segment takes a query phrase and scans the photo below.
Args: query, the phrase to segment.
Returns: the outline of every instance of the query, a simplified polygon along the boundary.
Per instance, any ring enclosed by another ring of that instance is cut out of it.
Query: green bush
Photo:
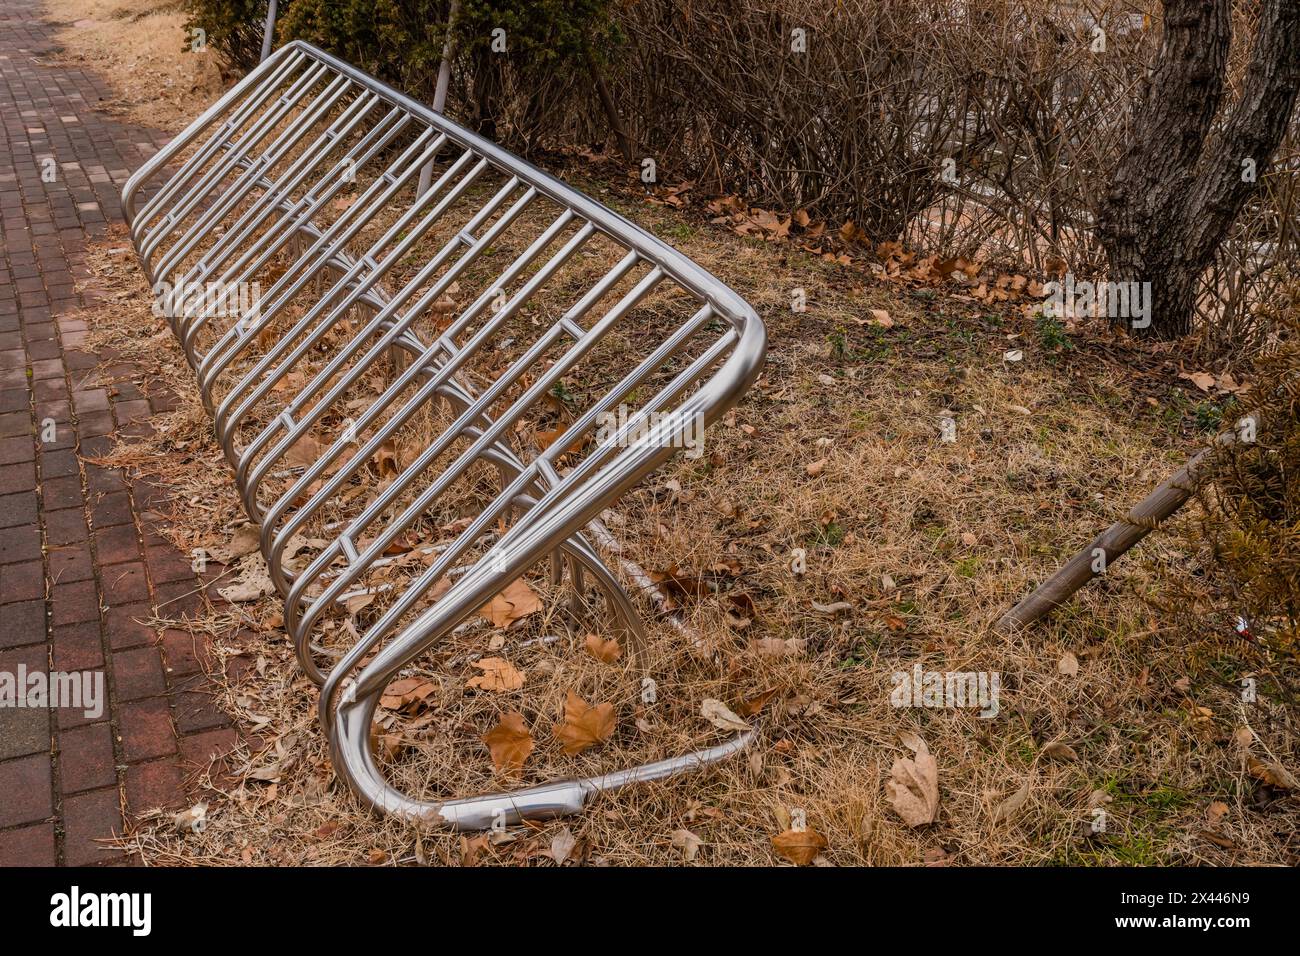
[[[615,37],[607,12],[612,0],[462,0],[455,27],[456,52],[448,112],[489,137],[526,152],[539,146],[544,133],[563,136],[574,127],[574,116],[591,103],[587,50],[598,62]],[[276,46],[297,38],[307,40],[425,102],[432,100],[443,48],[450,0],[280,0],[276,33]],[[236,70],[245,71],[257,63],[267,0],[190,0],[191,25],[206,28],[212,45]]]
[[[222,56],[228,69],[242,74],[256,65],[259,60],[268,0],[188,0],[189,20],[186,28],[198,28],[205,31],[208,44]],[[190,35],[187,29],[187,43]]]

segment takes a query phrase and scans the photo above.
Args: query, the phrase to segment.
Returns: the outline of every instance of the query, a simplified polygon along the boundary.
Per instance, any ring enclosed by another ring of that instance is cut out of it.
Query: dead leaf
[[[1224,850],[1236,850],[1241,848],[1232,840],[1222,835],[1213,833],[1207,830],[1201,830],[1198,835]]]
[[[377,595],[373,593],[367,592],[354,595],[343,602],[348,612],[354,616],[361,610],[373,603],[376,599]]]
[[[255,601],[274,592],[276,587],[270,578],[265,561],[260,552],[254,552],[244,556],[239,562],[240,576],[232,583],[226,587],[218,589],[218,594],[225,600],[231,603],[243,603]]]
[[[1017,813],[1027,800],[1031,787],[1030,781],[1026,780],[1024,784],[1016,791],[1004,799],[994,808],[992,816],[994,823],[1000,823],[1009,820]]]
[[[921,737],[913,731],[903,730],[905,731],[899,731],[897,735],[901,743],[914,753],[918,753],[926,749],[926,745]]]
[[[589,654],[603,663],[614,664],[621,656],[622,650],[618,641],[612,638],[604,639],[594,633],[586,635],[584,643],[585,648]]]
[[[472,678],[467,682],[467,687],[496,692],[508,692],[520,689],[525,684],[525,675],[506,660],[496,657],[487,657],[471,663],[485,672]]]
[[[1216,800],[1211,802],[1207,808],[1206,813],[1207,822],[1211,825],[1217,825],[1228,813],[1230,808],[1225,802]]]
[[[204,548],[207,554],[212,560],[224,565],[230,565],[237,559],[258,550],[260,542],[260,529],[258,525],[246,524],[236,529],[227,544]]]
[[[778,854],[798,866],[808,865],[828,845],[825,837],[813,829],[795,830],[789,829],[772,838],[772,846]]]
[[[684,829],[679,829],[673,832],[671,839],[672,846],[680,850],[685,861],[692,862],[696,859],[699,849],[705,842],[691,831]]]
[[[1074,653],[1067,651],[1058,662],[1057,669],[1059,674],[1072,677],[1077,676],[1079,671],[1079,662],[1077,657]]]
[[[1059,741],[1053,741],[1042,748],[1042,754],[1051,759],[1066,761],[1074,761],[1078,759],[1078,753],[1069,745]]]
[[[199,802],[190,808],[175,814],[174,821],[177,830],[182,833],[189,833],[200,834],[206,829],[208,804],[204,802]]]
[[[411,712],[421,709],[428,699],[438,688],[438,684],[433,680],[417,677],[405,677],[392,682],[384,690],[380,700],[381,707],[391,710],[400,710]]]
[[[1187,380],[1191,382],[1200,390],[1208,393],[1216,386],[1216,378],[1212,373],[1203,372],[1180,373],[1179,378]]]
[[[753,716],[759,713],[765,705],[777,692],[777,688],[772,688],[745,700],[737,708],[737,713],[743,717]]]
[[[577,839],[569,828],[565,826],[552,839],[549,851],[551,858],[559,865],[563,865],[572,855],[577,845]]]
[[[288,466],[306,468],[316,463],[321,456],[322,450],[319,442],[309,434],[305,434],[289,448],[282,458]]]
[[[380,479],[397,475],[401,470],[398,458],[396,444],[390,439],[382,442],[373,457]]]
[[[516,774],[521,771],[526,760],[534,748],[534,741],[525,724],[522,714],[515,711],[509,711],[502,715],[499,724],[481,738],[489,750],[493,764],[498,772]]]
[[[824,472],[827,461],[825,457],[806,464],[805,471],[808,477],[816,477],[820,475]]]
[[[885,785],[886,793],[899,816],[911,827],[923,826],[933,822],[937,814],[939,799],[937,764],[924,742],[918,738],[919,747],[913,759],[898,757],[891,767],[890,778]]]
[[[751,648],[762,657],[776,657],[797,656],[803,654],[806,646],[806,639],[798,638],[792,638],[784,639],[772,637],[767,637],[751,641]]]
[[[1251,755],[1247,761],[1247,772],[1252,776],[1272,786],[1288,790],[1294,790],[1300,787],[1295,777],[1285,768],[1276,762],[1261,760]]]
[[[565,706],[565,719],[556,729],[556,736],[560,739],[565,753],[571,755],[580,753],[608,739],[615,729],[615,715],[613,705],[607,702],[592,706],[574,692],[569,690]]]
[[[853,610],[853,605],[846,601],[840,601],[824,604],[812,599],[811,606],[820,613],[835,615]]]
[[[743,731],[750,729],[749,725],[723,704],[720,700],[709,698],[703,701],[701,708],[701,715],[719,729]]]
[[[537,595],[522,578],[517,578],[479,611],[480,615],[498,627],[509,627],[517,621],[540,610],[541,602]]]

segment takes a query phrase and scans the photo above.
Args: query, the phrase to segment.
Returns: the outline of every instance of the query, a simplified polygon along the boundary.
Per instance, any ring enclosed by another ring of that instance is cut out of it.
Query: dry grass
[[[706,840],[701,861],[740,864],[772,862],[770,841],[797,808],[830,840],[824,859],[836,863],[1053,863],[1294,862],[1294,799],[1250,777],[1235,735],[1248,725],[1259,738],[1252,752],[1287,763],[1294,751],[1290,717],[1264,688],[1258,704],[1242,706],[1234,684],[1253,664],[1221,615],[1204,617],[1200,634],[1163,624],[1142,597],[1159,593],[1166,575],[1186,575],[1191,561],[1169,536],[1155,537],[1041,630],[1012,640],[989,632],[998,611],[1176,465],[1197,440],[1174,409],[1182,394],[1161,356],[1135,351],[1110,356],[1082,335],[1063,353],[1042,347],[1019,314],[975,313],[967,304],[902,298],[848,270],[692,223],[679,214],[642,207],[634,213],[720,273],[758,306],[773,333],[769,370],[731,420],[711,432],[705,458],[681,463],[625,500],[617,533],[646,568],[706,572],[725,558],[734,568],[705,577],[718,592],[682,602],[709,651],[701,656],[663,623],[652,630],[651,671],[662,678],[652,741],[635,728],[631,677],[584,655],[576,638],[521,649],[517,640],[554,629],[536,620],[499,650],[528,675],[528,685],[505,700],[465,690],[465,661],[443,670],[424,722],[406,736],[405,779],[427,778],[438,792],[471,792],[494,786],[485,748],[476,740],[508,706],[524,712],[538,742],[528,779],[609,769],[714,739],[697,708],[710,695],[735,705],[775,689],[757,720],[763,737],[754,754],[713,771],[603,799],[586,814],[498,844],[412,830],[364,816],[332,777],[314,716],[315,689],[299,675],[276,619],[277,599],[235,608],[220,603],[206,622],[224,655],[242,661],[223,682],[227,707],[260,748],[213,785],[208,832],[179,838],[167,819],[139,827],[132,838],[152,862],[315,862],[393,860],[525,862],[545,857],[553,835],[567,825],[595,863],[674,862],[671,833],[684,827]],[[241,513],[185,366],[156,319],[130,253],[118,239],[95,258],[96,281],[122,298],[91,319],[105,342],[148,363],[185,401],[153,438],[124,443],[115,462],[169,474],[178,491],[170,533],[184,549],[222,542]],[[987,721],[970,712],[891,707],[891,674],[918,662],[929,670],[999,671],[1003,679],[1001,713]],[[935,825],[911,830],[891,811],[882,786],[907,730],[921,734],[938,760],[942,803]],[[619,731],[609,745],[576,759],[561,756],[549,736],[570,687],[619,706]],[[1029,797],[1012,820],[993,822],[993,807],[1028,784]],[[458,653],[487,650],[494,632],[487,626],[460,635]],[[752,623],[738,628],[726,613],[739,592],[753,600]],[[855,322],[869,308],[888,308],[897,325],[887,331]],[[798,639],[803,646],[788,657],[763,654],[761,638]],[[807,288],[813,309],[797,316],[786,305],[794,286]],[[1104,837],[1084,832],[1098,801],[1110,814]],[[791,547],[808,550],[808,572],[797,578],[788,571]],[[246,775],[283,759],[292,759],[272,783]],[[957,442],[939,442],[941,412],[958,420]],[[1055,741],[1071,746],[1075,759],[1049,759],[1042,748]],[[1067,651],[1081,661],[1077,678],[1057,672]],[[815,608],[842,599],[853,611],[831,617]],[[1025,349],[1023,363],[1003,360],[1009,341]],[[1206,818],[1215,800],[1230,806],[1221,821]],[[805,466],[823,457],[824,472],[810,479]]]
[[[1096,329],[1042,330],[1016,306],[984,307],[941,289],[908,287],[780,245],[739,238],[696,211],[644,204],[637,192],[574,167],[566,176],[713,270],[757,307],[770,329],[769,367],[735,414],[710,431],[703,458],[679,461],[625,498],[613,527],[626,552],[651,571],[672,571],[699,593],[677,596],[681,614],[703,639],[697,647],[662,620],[652,621],[647,666],[659,683],[657,704],[640,706],[636,672],[589,657],[536,574],[546,607],[505,634],[483,621],[458,633],[412,671],[434,682],[424,706],[411,715],[385,711],[385,731],[398,743],[389,770],[407,786],[441,796],[501,788],[480,738],[507,708],[521,711],[538,745],[525,770],[527,782],[615,769],[721,740],[698,710],[710,696],[735,708],[771,692],[753,720],[761,735],[751,753],[706,772],[601,798],[583,816],[488,838],[423,831],[365,815],[333,776],[315,715],[316,688],[300,674],[281,626],[278,597],[239,606],[216,601],[199,619],[169,623],[211,633],[217,652],[212,678],[247,744],[195,782],[210,805],[205,833],[179,835],[169,814],[138,820],[126,839],[152,863],[547,862],[554,837],[567,829],[579,840],[573,858],[601,864],[680,863],[673,832],[688,829],[704,841],[699,863],[764,864],[776,860],[771,841],[800,811],[829,844],[818,859],[831,864],[1295,863],[1297,810],[1293,794],[1250,774],[1251,759],[1294,764],[1295,726],[1258,659],[1231,631],[1231,610],[1206,599],[1186,621],[1159,614],[1151,601],[1197,566],[1172,535],[1155,536],[1038,631],[1008,639],[989,629],[998,612],[1170,472],[1204,439],[1195,423],[1204,403],[1188,395],[1172,353],[1103,338]],[[88,316],[100,347],[146,367],[149,387],[171,389],[181,403],[149,436],[122,436],[112,464],[166,476],[176,491],[164,531],[185,551],[225,543],[244,516],[188,369],[163,322],[150,315],[150,296],[125,239],[118,234],[91,255],[92,280],[109,306]],[[891,707],[892,674],[919,663],[928,671],[997,671],[1003,680],[999,714],[983,720],[974,711]],[[884,786],[896,758],[909,755],[899,735],[920,734],[938,761],[940,801],[935,823],[910,829],[891,808]],[[609,743],[573,758],[560,753],[552,731],[568,690],[615,705],[619,724]],[[521,691],[493,695],[468,689],[471,654],[503,655],[528,676]],[[1236,682],[1251,672],[1259,676],[1259,702],[1242,704]],[[807,573],[791,573],[792,548],[807,551]],[[873,308],[889,311],[892,327],[862,321]],[[941,442],[941,418],[956,421],[956,442]],[[808,312],[791,311],[792,289],[805,290]],[[1091,833],[1095,807],[1107,811],[1106,833]],[[1018,793],[1025,797],[1013,814],[997,810]],[[219,588],[231,575],[220,567],[207,577]]]
[[[62,47],[61,58],[67,63],[91,69],[105,78],[116,97],[113,101],[99,104],[100,108],[138,124],[174,132],[184,128],[196,114],[198,104],[209,104],[223,89],[215,53],[190,51],[184,29],[187,17],[177,0],[51,0],[47,6],[47,17],[64,26],[55,37]]]

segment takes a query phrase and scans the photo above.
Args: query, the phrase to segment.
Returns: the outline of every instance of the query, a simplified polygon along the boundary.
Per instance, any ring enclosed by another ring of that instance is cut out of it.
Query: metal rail
[[[750,306],[696,263],[575,189],[321,50],[297,41],[277,50],[130,178],[122,197],[133,243],[190,365],[260,542],[270,579],[285,598],[285,624],[304,672],[321,686],[320,717],[337,772],[370,807],[409,819],[473,829],[578,810],[592,794],[718,761],[746,746],[750,733],[703,750],[615,773],[446,802],[405,795],[387,778],[373,749],[371,730],[383,690],[454,635],[512,581],[549,559],[549,584],[571,589],[570,613],[585,614],[588,582],[602,595],[634,661],[640,661],[645,632],[634,601],[584,534],[602,512],[737,402],[760,372],[766,330]],[[427,191],[417,180],[433,164]]]

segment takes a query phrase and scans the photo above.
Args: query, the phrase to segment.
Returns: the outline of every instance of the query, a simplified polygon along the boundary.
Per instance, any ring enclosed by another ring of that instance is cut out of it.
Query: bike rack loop
[[[697,423],[710,424],[734,406],[760,373],[767,341],[764,326],[748,303],[690,259],[572,187],[312,45],[296,40],[277,50],[135,173],[123,190],[123,208],[140,261],[193,370],[250,519],[258,525],[267,574],[285,599],[285,626],[304,672],[321,687],[320,718],[336,771],[368,806],[406,819],[470,830],[578,811],[594,793],[671,775],[723,759],[749,745],[752,730],[705,749],[613,773],[476,797],[435,801],[406,796],[387,779],[372,748],[371,727],[383,690],[529,568],[549,557],[552,585],[569,576],[575,614],[589,574],[636,657],[645,631],[625,587],[585,537],[610,545],[599,514],[671,457]],[[337,614],[357,598],[377,604],[368,624],[340,641]],[[479,491],[471,512],[441,527],[451,538],[428,544],[432,516],[453,512],[467,485]],[[598,256],[597,245],[615,260],[594,282],[572,280],[568,269]],[[573,399],[565,381],[587,362],[606,380]],[[227,309],[239,289],[266,286],[252,310]],[[385,577],[414,553],[423,564],[400,584]],[[372,464],[387,454],[392,472],[375,485]],[[427,192],[415,188],[421,170],[440,164]],[[484,505],[483,470],[496,475],[496,491]],[[559,416],[555,429],[530,433],[540,416]],[[663,312],[682,315],[664,335]],[[422,239],[438,251],[416,256]]]

